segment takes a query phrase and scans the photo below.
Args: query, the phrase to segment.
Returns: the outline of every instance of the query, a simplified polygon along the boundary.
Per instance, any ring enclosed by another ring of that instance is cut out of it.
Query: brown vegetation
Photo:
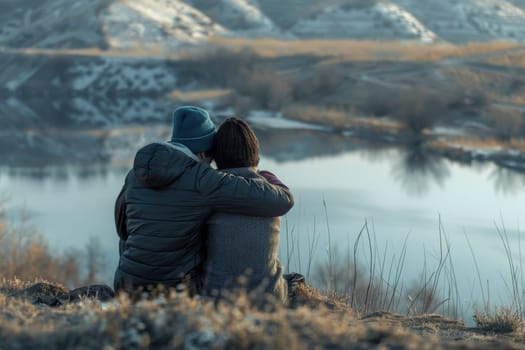
[[[525,111],[523,112],[518,110],[505,108],[498,108],[494,107],[486,111],[485,119],[487,124],[491,127],[496,138],[505,141],[509,141],[514,138],[522,138],[524,135],[524,127]]]
[[[28,279],[41,278],[45,278],[65,284],[73,284],[78,283],[79,266],[76,254],[74,252],[60,256],[54,255],[50,250],[47,244],[42,238],[37,235],[34,228],[27,223],[23,223],[15,227],[9,227],[3,219],[0,225],[0,271],[2,271],[2,277],[10,279],[20,276]]]
[[[344,127],[349,121],[349,115],[339,110],[326,108],[322,108],[315,106],[291,106],[283,109],[283,114],[289,118],[315,124],[318,123],[324,125],[338,127]]]
[[[405,317],[391,313],[379,312],[362,317],[347,309],[333,309],[318,304],[293,308],[277,307],[265,310],[252,307],[246,295],[240,294],[234,303],[215,303],[203,299],[195,298],[191,299],[184,293],[171,292],[167,297],[132,302],[124,295],[106,303],[88,299],[54,308],[33,305],[27,299],[8,296],[28,285],[19,281],[4,281],[0,287],[0,348],[13,349],[37,348],[54,349],[80,348],[85,349],[165,349],[169,348],[200,349],[316,349],[320,348],[341,349],[493,349],[524,349],[519,333],[509,337],[485,336],[480,330],[467,328],[460,323],[435,315]]]
[[[211,348],[271,349],[284,348],[297,349],[327,347],[336,349],[380,347],[386,349],[442,348],[471,349],[488,349],[495,345],[502,349],[519,349],[518,341],[522,339],[520,315],[507,309],[475,314],[476,328],[467,328],[461,323],[428,313],[449,308],[455,309],[454,280],[442,273],[453,270],[445,235],[440,234],[442,250],[434,267],[426,263],[421,283],[405,290],[401,278],[403,274],[405,247],[396,260],[388,258],[387,252],[379,252],[373,235],[366,224],[354,244],[353,251],[343,259],[338,259],[336,249],[330,250],[329,265],[320,265],[316,275],[327,288],[327,292],[323,294],[306,285],[299,285],[288,308],[271,304],[262,309],[250,304],[250,297],[241,291],[233,300],[216,304],[203,298],[190,298],[182,291],[173,291],[158,298],[131,302],[124,294],[113,300],[102,299],[92,300],[84,289],[82,297],[68,298],[70,290],[60,285],[41,283],[28,288],[32,284],[13,278],[4,278],[0,283],[0,348],[44,348],[48,349],[85,348]],[[32,246],[43,241],[29,239],[27,244],[9,246],[17,252],[17,257],[30,259],[27,254],[38,252],[38,265],[31,270],[16,270],[32,279],[36,276],[59,276],[60,260],[49,253],[44,245],[36,250]],[[2,239],[20,237],[19,227],[14,231],[3,221]],[[370,255],[364,257],[369,266],[362,266],[357,253],[363,243]],[[510,339],[482,335],[514,332]],[[43,302],[58,298],[55,309],[43,306]],[[407,318],[384,310],[399,310],[405,306]],[[88,253],[97,250],[95,240],[88,247]],[[86,265],[98,260],[93,256]],[[97,266],[93,265],[90,270],[97,271]],[[501,239],[506,243],[504,232]]]
[[[272,57],[302,55],[312,55],[334,57],[346,61],[417,61],[434,62],[445,58],[456,57],[462,57],[502,52],[518,47],[523,47],[520,43],[502,42],[474,43],[463,45],[452,45],[448,44],[432,45],[415,42],[406,43],[394,41],[383,42],[379,41],[333,40],[300,40],[254,39],[214,37],[210,40],[210,44],[219,47],[235,50],[242,48],[251,50],[264,57]]]
[[[318,286],[328,295],[339,296],[336,300],[344,300],[354,310],[362,314],[384,311],[397,312],[409,315],[417,315],[438,312],[454,319],[461,317],[462,312],[454,272],[454,268],[450,256],[450,247],[440,225],[440,245],[441,249],[438,260],[433,264],[425,261],[420,280],[408,285],[404,279],[406,247],[405,243],[399,256],[389,257],[388,250],[380,251],[374,236],[370,231],[366,222],[351,248],[350,243],[345,254],[339,251],[335,247],[330,250],[331,257],[318,265],[313,277],[314,284]],[[363,247],[366,253],[363,257],[359,252]]]
[[[521,331],[523,327],[521,317],[515,312],[507,308],[497,309],[497,308],[493,311],[487,311],[481,312],[479,311],[474,314],[473,318],[479,328],[486,332],[495,333],[511,333]]]
[[[496,57],[492,57],[486,60],[487,63],[512,67],[525,67],[525,52],[521,51],[519,52],[509,53],[509,54],[501,56]]]
[[[30,224],[29,220],[25,217],[12,224],[8,224],[4,216],[0,213],[0,276],[6,279],[23,278],[29,280],[46,279],[70,286],[95,283],[104,263],[104,258],[101,253],[100,244],[97,240],[91,239],[84,252],[80,252],[73,249],[61,253],[51,250],[45,240],[40,236],[35,227]]]
[[[329,63],[310,57],[297,58],[299,64],[304,64],[309,70],[296,70],[293,61],[276,61],[267,59],[252,50],[245,49],[237,51],[222,48],[187,57],[179,65],[179,79],[185,83],[198,82],[217,89],[224,89],[230,93],[223,96],[222,106],[232,107],[239,113],[243,114],[255,109],[262,109],[284,112],[286,117],[320,123],[328,120],[331,125],[340,128],[351,126],[350,116],[389,117],[405,127],[408,132],[418,134],[435,126],[470,119],[484,121],[478,117],[485,115],[492,99],[506,91],[518,96],[521,89],[518,76],[509,82],[495,73],[479,72],[462,68],[449,68],[442,70],[448,80],[428,81],[422,82],[417,76],[397,82],[381,77],[382,72],[376,73],[377,67],[366,65],[362,67],[345,64]],[[505,120],[502,125],[516,120],[507,118],[508,113],[500,109],[491,109],[492,114]],[[370,80],[358,80],[362,70],[370,70],[376,77]],[[494,127],[494,135],[506,139],[505,135]],[[398,66],[399,72],[410,71],[410,66]],[[435,69],[430,66],[417,68],[422,70]],[[313,116],[322,110],[317,119]],[[433,80],[432,75],[422,75]]]

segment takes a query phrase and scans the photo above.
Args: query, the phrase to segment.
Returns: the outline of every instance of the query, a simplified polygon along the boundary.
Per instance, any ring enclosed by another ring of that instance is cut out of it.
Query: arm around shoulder
[[[289,189],[281,186],[271,184],[260,178],[254,178],[250,179],[220,172],[209,167],[202,171],[199,181],[199,190],[206,198],[211,207],[217,211],[244,215],[264,217],[274,217],[286,214],[294,206],[294,199]]]

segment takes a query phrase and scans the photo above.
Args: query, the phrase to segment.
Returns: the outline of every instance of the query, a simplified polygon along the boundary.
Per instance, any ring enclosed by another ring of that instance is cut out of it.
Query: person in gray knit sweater
[[[222,213],[214,213],[207,222],[206,258],[204,268],[203,290],[205,294],[218,299],[227,295],[238,288],[245,288],[252,301],[266,302],[271,294],[277,301],[286,302],[288,291],[287,283],[283,276],[283,268],[278,258],[278,249],[280,229],[280,217],[259,217]],[[259,144],[256,135],[247,123],[240,119],[234,117],[225,120],[219,128],[216,136],[213,157],[218,169],[224,172],[263,182],[269,182],[275,185],[286,187],[275,175],[267,171],[257,171],[259,160]]]

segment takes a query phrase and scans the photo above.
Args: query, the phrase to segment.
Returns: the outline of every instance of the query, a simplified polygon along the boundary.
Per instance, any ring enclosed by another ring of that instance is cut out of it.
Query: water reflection
[[[505,194],[505,195],[514,193],[518,188],[523,188],[525,185],[525,174],[521,173],[511,170],[507,168],[499,167],[494,167],[489,175],[489,179],[493,182],[495,191],[500,194]]]
[[[12,97],[0,102],[0,170],[12,177],[24,177],[39,181],[49,178],[66,182],[72,177],[81,181],[96,177],[105,177],[109,172],[128,168],[136,150],[149,142],[168,139],[171,127],[170,114],[173,106],[177,101],[144,97],[116,97],[109,99],[100,98],[94,101],[88,97],[74,97],[57,101],[50,101],[42,99],[22,99]],[[433,185],[442,186],[450,175],[446,160],[426,152],[423,146],[415,144],[401,151],[401,156],[389,145],[368,143],[339,134],[316,130],[300,130],[278,129],[260,125],[255,128],[261,143],[262,155],[278,162],[286,162],[338,156],[347,153],[358,152],[360,157],[372,163],[391,164],[390,175],[408,195],[425,196]],[[497,193],[508,194],[525,184],[523,176],[508,169],[496,167],[489,176]]]
[[[443,187],[445,181],[450,175],[450,171],[445,161],[441,158],[428,154],[421,145],[416,145],[406,149],[398,161],[394,162],[391,172],[392,177],[398,182],[407,194],[418,196],[422,196],[428,193],[432,184],[436,184],[440,187]]]
[[[68,96],[60,100],[49,100],[41,98],[20,98],[13,96],[0,101],[0,165],[18,167],[37,167],[77,165],[97,165],[110,163],[114,150],[109,147],[114,136],[113,129],[139,127],[153,123],[164,123],[169,126],[170,114],[174,101],[147,97],[123,97],[115,96],[111,98]],[[123,147],[136,146],[136,140],[127,142]],[[42,174],[35,174],[36,178]]]
[[[13,178],[23,178],[38,182],[50,180],[57,183],[64,183],[73,180],[77,180],[80,182],[89,181],[95,178],[100,179],[105,179],[113,172],[124,172],[127,170],[115,168],[110,168],[107,166],[68,166],[36,167],[0,167],[0,173],[4,173]]]
[[[51,100],[39,97],[35,98],[28,97],[20,98],[13,96],[0,101],[0,127],[4,130],[20,130],[35,129],[39,131],[44,130],[64,129],[81,130],[93,128],[104,128],[122,125],[142,125],[149,122],[164,122],[169,123],[174,101],[166,98],[113,96],[109,98],[86,96],[68,96],[60,100]]]
[[[320,157],[332,157],[340,154],[360,150],[360,145],[341,135],[311,130],[293,130],[263,129],[255,127],[256,132],[261,145],[261,151],[263,155],[279,162],[294,161]]]

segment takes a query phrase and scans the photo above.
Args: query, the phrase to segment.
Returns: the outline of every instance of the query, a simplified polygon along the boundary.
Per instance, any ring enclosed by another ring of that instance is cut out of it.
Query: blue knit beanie
[[[212,149],[214,140],[216,133],[216,128],[210,117],[209,113],[205,110],[201,108],[192,106],[182,106],[177,108],[173,114],[173,126],[171,143],[180,143],[186,146],[195,154],[208,151]]]

